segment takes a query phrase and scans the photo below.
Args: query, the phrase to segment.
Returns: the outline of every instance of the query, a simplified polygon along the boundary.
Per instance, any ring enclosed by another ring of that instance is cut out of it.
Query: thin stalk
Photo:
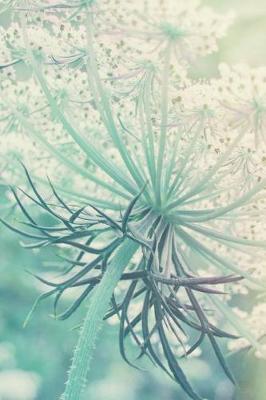
[[[97,66],[97,63],[95,53],[93,46],[93,34],[92,30],[93,22],[92,15],[87,6],[87,22],[86,26],[87,36],[87,44],[89,52],[89,64],[92,70],[99,96],[98,99],[102,104],[100,110],[103,110],[103,120],[109,133],[121,156],[128,170],[132,177],[140,188],[142,188],[145,182],[142,177],[132,159],[130,156],[128,151],[119,134],[116,126],[114,120],[108,97],[107,97],[101,82]]]
[[[171,153],[172,153],[170,157],[169,156],[169,160],[168,164],[165,169],[166,170],[163,179],[163,185],[162,198],[163,204],[167,201],[169,188],[171,179],[174,173],[176,166],[176,164],[177,152],[181,136],[181,132],[177,137],[173,146]]]
[[[139,117],[141,133],[141,143],[143,151],[145,155],[147,168],[149,173],[149,175],[151,178],[152,189],[153,189],[152,197],[154,197],[155,190],[156,188],[155,173],[155,169],[152,165],[149,153],[149,147],[147,139],[146,130],[145,128],[144,115],[143,111],[140,107],[139,113]],[[153,198],[152,201],[153,203]]]
[[[52,155],[61,162],[66,165],[69,169],[78,173],[82,176],[93,182],[106,189],[112,193],[116,194],[126,199],[130,199],[130,196],[118,189],[114,187],[114,185],[109,184],[101,179],[97,178],[95,174],[89,172],[89,170],[84,168],[76,163],[59,151],[45,139],[45,135],[40,134],[40,129],[37,130],[22,114],[15,110],[9,102],[5,98],[4,100],[7,104],[26,131],[45,148],[48,153]]]
[[[185,194],[177,200],[172,203],[169,208],[175,207],[175,206],[185,202],[188,199],[190,199],[195,196],[199,193],[203,192],[207,187],[215,183],[216,184],[222,179],[221,176],[215,179],[215,175],[219,169],[225,162],[229,157],[236,146],[243,137],[243,132],[240,132],[238,135],[225,152],[226,153],[222,154],[214,166],[210,168],[200,181],[187,193]]]
[[[193,218],[189,218],[189,216],[183,218],[184,222],[206,222],[213,219],[218,218],[245,205],[251,201],[258,192],[266,187],[266,178],[258,183],[249,191],[240,197],[235,201],[231,203],[226,206],[208,210],[198,210],[198,216],[194,215]],[[165,209],[171,209],[177,205],[173,203],[172,207],[168,207]],[[195,214],[197,211],[195,209]]]
[[[156,176],[155,152],[155,147],[154,143],[152,122],[151,103],[151,96],[152,78],[151,73],[148,77],[148,81],[145,85],[144,83],[143,104],[143,108],[144,114],[146,118],[147,129],[149,144],[149,158],[151,166],[150,171],[151,179],[154,187],[155,186]]]
[[[94,289],[83,325],[81,328],[77,346],[76,347],[65,390],[60,400],[79,400],[86,384],[87,376],[97,340],[104,323],[103,319],[108,309],[113,292],[125,268],[138,248],[138,245],[130,240],[126,240],[115,254],[108,267],[107,270],[98,286]]]
[[[136,190],[133,188],[134,184],[124,177],[124,176],[117,167],[99,152],[96,147],[83,138],[77,131],[69,122],[61,110],[53,96],[51,94],[44,77],[40,69],[37,64],[28,42],[29,42],[26,27],[25,17],[23,16],[21,19],[21,23],[27,52],[35,75],[52,109],[55,110],[64,128],[70,135],[73,139],[90,159],[109,176],[115,181],[132,194],[136,194]]]
[[[158,152],[157,169],[157,187],[156,194],[157,200],[159,207],[161,204],[161,184],[163,161],[165,151],[166,139],[167,128],[168,116],[168,104],[169,98],[168,100],[169,84],[169,76],[171,53],[171,42],[169,42],[166,48],[165,53],[165,57],[163,74],[162,79],[162,88],[161,111],[161,126],[159,144]]]
[[[198,138],[202,130],[203,125],[203,121],[202,120],[197,122],[198,126],[187,148],[184,153],[183,159],[180,166],[178,171],[173,181],[169,190],[168,195],[167,193],[168,198],[174,197],[184,180],[183,174],[186,172],[186,168],[189,167],[189,159],[193,151],[198,140]],[[192,127],[193,128],[194,127],[194,123]]]

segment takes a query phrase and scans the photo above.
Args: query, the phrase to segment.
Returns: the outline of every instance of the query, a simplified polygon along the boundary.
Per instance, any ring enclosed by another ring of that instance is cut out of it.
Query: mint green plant
[[[179,5],[174,1],[163,2],[156,8],[153,2],[147,1],[131,4],[122,1],[119,9],[116,1],[88,1],[60,2],[7,2],[5,10],[10,9],[15,20],[3,37],[5,58],[1,68],[2,108],[1,121],[6,149],[3,159],[10,164],[14,159],[14,146],[9,150],[7,137],[15,134],[18,149],[16,153],[26,163],[24,187],[19,189],[12,185],[11,191],[25,219],[23,229],[3,219],[1,223],[27,239],[26,248],[35,249],[52,246],[70,250],[62,262],[68,265],[60,282],[36,277],[51,289],[38,298],[32,312],[43,298],[54,296],[54,317],[62,320],[71,316],[83,301],[88,300],[87,313],[82,324],[62,400],[78,400],[85,386],[89,368],[98,337],[106,319],[117,317],[119,325],[119,348],[124,360],[134,367],[142,357],[147,357],[177,382],[192,399],[202,398],[193,389],[179,364],[179,359],[198,351],[203,340],[207,339],[228,378],[234,380],[219,345],[219,338],[237,339],[240,335],[260,352],[259,335],[255,337],[230,307],[230,299],[234,294],[251,288],[259,291],[266,289],[263,279],[258,279],[266,243],[262,235],[260,215],[264,215],[263,196],[265,189],[263,144],[258,148],[264,121],[264,110],[256,85],[242,88],[243,102],[234,91],[234,80],[242,78],[235,73],[209,82],[189,79],[189,66],[199,57],[215,50],[217,39],[223,35],[230,17],[221,18],[192,0]],[[58,305],[65,291],[78,289],[76,299],[68,309],[58,315]],[[28,208],[30,202],[51,217],[50,226],[42,226]],[[130,336],[139,352],[134,361],[126,354],[126,342]],[[25,64],[29,74],[28,82],[18,82],[16,78],[17,68]],[[223,318],[233,326],[233,332],[227,332],[220,324]],[[50,193],[41,194],[36,183],[48,186]],[[7,168],[5,179],[11,183],[16,179]],[[50,175],[48,180],[41,175],[44,169]],[[232,84],[228,93],[226,78]]]

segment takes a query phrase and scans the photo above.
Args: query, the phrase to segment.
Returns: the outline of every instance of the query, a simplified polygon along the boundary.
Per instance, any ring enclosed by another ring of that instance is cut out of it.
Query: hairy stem
[[[65,391],[61,398],[63,400],[79,400],[83,390],[86,384],[87,376],[92,358],[93,353],[95,349],[95,344],[103,325],[103,319],[108,309],[110,300],[113,292],[118,282],[123,271],[138,248],[138,245],[132,241],[126,240],[119,249],[111,261],[103,278],[99,284],[95,289],[91,298],[86,316],[83,324],[75,351],[66,386]]]

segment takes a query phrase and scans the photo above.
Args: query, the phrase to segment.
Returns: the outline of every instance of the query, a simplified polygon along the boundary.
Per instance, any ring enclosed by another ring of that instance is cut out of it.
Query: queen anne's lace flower
[[[224,109],[224,115],[231,127],[238,127],[247,133],[252,135],[254,142],[257,147],[266,143],[265,135],[266,97],[266,67],[250,68],[249,66],[240,64],[231,68],[225,64],[221,64],[220,67],[221,78],[215,84],[219,93],[221,104]]]
[[[60,297],[68,290],[74,291],[77,297],[70,308],[57,317],[63,319],[69,317],[102,280],[112,261],[129,239],[138,249],[133,257],[128,249],[129,261],[113,294],[111,307],[104,318],[120,315],[120,351],[125,360],[131,364],[125,350],[125,340],[129,335],[140,350],[139,358],[146,355],[178,381],[191,398],[200,399],[187,381],[177,362],[179,355],[194,355],[200,352],[199,346],[207,337],[228,378],[233,379],[217,344],[217,338],[242,336],[258,349],[260,338],[266,333],[262,317],[265,306],[255,297],[250,334],[241,321],[245,311],[235,313],[227,303],[234,300],[234,295],[247,296],[250,290],[259,292],[265,289],[265,172],[266,164],[265,141],[265,68],[250,69],[246,66],[221,66],[219,78],[208,80],[191,80],[188,69],[196,59],[217,50],[217,43],[231,22],[231,16],[221,17],[195,0],[184,2],[153,0],[131,2],[84,0],[54,2],[44,1],[5,1],[4,6],[14,17],[5,31],[1,30],[0,101],[0,145],[2,181],[15,184],[22,181],[22,169],[17,167],[18,159],[26,164],[27,183],[23,187],[26,204],[33,202],[50,214],[55,222],[51,227],[41,227],[22,204],[22,193],[13,189],[13,194],[25,218],[29,232],[22,231],[3,221],[9,228],[35,241],[25,245],[31,249],[50,245],[71,249],[66,261],[68,277],[62,282],[38,278],[52,289],[42,297],[55,295],[55,314]],[[51,179],[50,188],[43,198],[34,182],[47,185],[46,174]],[[224,317],[231,323],[233,332],[227,333],[219,326]],[[243,346],[239,339],[229,346],[235,349]],[[163,354],[168,364],[160,361]]]

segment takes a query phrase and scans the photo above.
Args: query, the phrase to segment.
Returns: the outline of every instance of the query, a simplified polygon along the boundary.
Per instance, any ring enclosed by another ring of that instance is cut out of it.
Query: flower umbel
[[[195,82],[189,78],[188,66],[196,58],[214,51],[230,19],[221,17],[192,0],[177,6],[175,1],[161,1],[156,13],[153,1],[137,2],[122,5],[117,13],[117,0],[65,2],[33,1],[22,5],[15,1],[5,3],[15,17],[4,34],[4,63],[0,66],[1,78],[1,169],[5,169],[3,179],[11,184],[13,195],[24,218],[22,229],[4,219],[2,223],[28,240],[23,245],[30,249],[41,249],[47,246],[59,248],[65,270],[58,281],[35,276],[50,289],[38,298],[33,308],[43,299],[54,296],[54,316],[61,321],[69,317],[89,298],[88,314],[83,322],[63,400],[78,400],[82,392],[94,346],[103,320],[117,318],[119,325],[119,344],[122,357],[131,365],[137,366],[143,357],[148,358],[174,379],[193,400],[202,398],[193,389],[179,364],[179,359],[194,354],[204,340],[208,341],[226,375],[234,381],[220,348],[219,339],[245,338],[260,352],[260,346],[234,312],[229,303],[235,294],[265,290],[265,274],[263,264],[265,257],[265,149],[262,134],[264,108],[253,102],[259,90],[252,86],[252,103],[238,98],[234,90],[223,87],[223,77],[216,80]],[[64,312],[59,311],[65,292],[75,289],[76,299]],[[49,216],[50,226],[42,226],[32,212],[32,206]],[[30,167],[30,172],[24,167],[27,179],[21,180],[21,168],[13,168],[17,157]],[[133,358],[128,356],[126,344],[128,338],[132,338],[138,352]],[[16,78],[23,64],[28,74],[23,82]],[[221,327],[225,319],[232,328],[232,333]],[[19,179],[21,189],[16,188]]]

